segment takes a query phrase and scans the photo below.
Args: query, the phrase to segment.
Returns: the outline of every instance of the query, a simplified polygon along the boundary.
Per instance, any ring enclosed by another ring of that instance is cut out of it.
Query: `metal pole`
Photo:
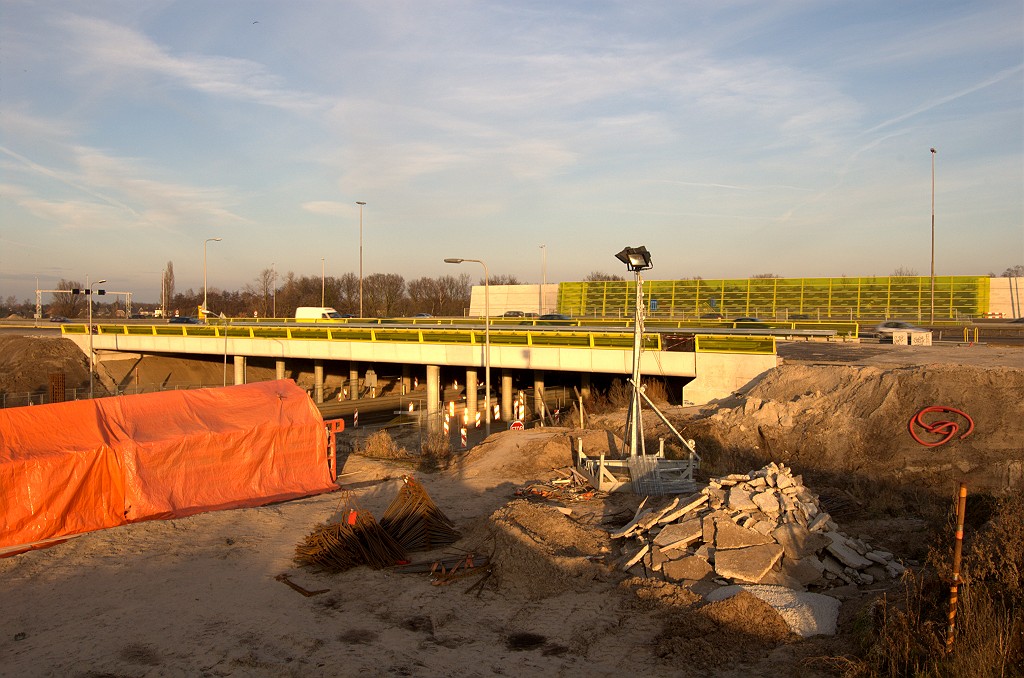
[[[544,313],[543,301],[544,287],[546,283],[546,244],[541,244],[540,246],[542,257],[542,275],[538,298],[538,315],[543,315]]]
[[[325,303],[325,259],[326,258],[322,257],[322,288],[321,303],[321,307],[323,307]]]
[[[930,323],[934,323],[935,301],[935,164],[936,148],[930,148],[932,164],[931,181],[931,268],[930,272],[931,292],[931,300]]]
[[[632,397],[630,405],[629,430],[629,456],[637,456],[638,440],[641,447],[643,445],[640,390],[641,386],[640,367],[643,327],[643,303],[642,282],[640,271],[635,270],[636,288],[634,328],[633,360],[632,373]]]
[[[276,262],[273,262],[272,265],[273,286],[272,295],[272,317],[277,318],[276,309]]]
[[[360,213],[359,230],[359,317],[363,318],[363,207],[367,203],[363,201],[356,201],[359,206]]]
[[[955,631],[955,618],[957,609],[958,589],[960,582],[960,571],[967,491],[966,483],[960,482],[957,505],[957,521],[954,546],[952,580],[950,586],[950,600],[949,604],[947,634],[945,646],[945,653],[950,653],[953,647]]]
[[[215,238],[209,238],[204,240],[203,253],[203,270],[204,292],[202,313],[204,320],[208,312],[207,301],[207,243],[211,241],[221,241],[221,238],[217,237]]]
[[[92,301],[92,289],[93,285],[106,283],[106,279],[102,279],[91,284],[87,273],[88,315],[89,347],[89,355],[90,399],[94,398],[94,378],[95,356],[93,345],[93,324]]]

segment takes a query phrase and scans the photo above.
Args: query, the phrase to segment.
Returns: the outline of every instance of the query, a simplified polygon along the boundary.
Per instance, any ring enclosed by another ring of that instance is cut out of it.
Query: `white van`
[[[341,319],[343,316],[332,307],[297,307],[294,318],[298,321],[312,321],[324,319]]]

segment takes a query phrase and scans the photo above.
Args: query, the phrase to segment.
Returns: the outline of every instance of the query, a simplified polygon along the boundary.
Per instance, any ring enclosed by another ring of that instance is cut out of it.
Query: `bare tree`
[[[263,317],[267,317],[271,314],[275,272],[272,268],[266,268],[261,270],[252,283],[246,284],[243,289],[243,294],[249,297],[247,306],[254,306],[253,310],[257,312]]]
[[[593,271],[584,278],[584,282],[595,282],[618,281],[623,281],[624,279],[621,275],[609,274],[598,271]]]
[[[1024,277],[1024,264],[1017,264],[1019,265],[1011,266],[1004,270],[1000,277]]]
[[[910,277],[919,276],[916,270],[912,268],[903,266],[898,266],[890,275],[893,277]]]
[[[772,273],[762,273],[760,274],[755,274],[751,276],[750,275],[751,279],[770,279],[781,278],[782,276]]]
[[[74,294],[72,290],[80,290],[86,287],[79,281],[69,281],[62,278],[56,288],[60,290],[68,290],[65,292],[58,292],[53,294],[53,300],[50,307],[50,316],[59,315],[71,318],[77,317],[81,309],[85,307],[84,295]]]
[[[382,274],[378,273],[364,277],[364,314],[370,317],[392,317],[404,311],[405,289],[405,280],[400,274]]]
[[[175,275],[172,261],[168,261],[165,269],[163,273],[163,288],[166,302],[169,303],[173,299],[175,292]]]
[[[471,291],[470,275],[464,273],[457,277],[448,275],[437,278],[423,277],[409,282],[407,286],[407,294],[409,302],[408,310],[412,313],[419,312],[426,312],[436,315],[446,316],[451,315],[462,315],[464,309],[468,307]]]
[[[518,278],[514,275],[499,274],[497,275],[490,276],[489,283],[491,285],[517,285],[521,284]],[[480,285],[484,285],[485,280],[481,279],[479,283]]]

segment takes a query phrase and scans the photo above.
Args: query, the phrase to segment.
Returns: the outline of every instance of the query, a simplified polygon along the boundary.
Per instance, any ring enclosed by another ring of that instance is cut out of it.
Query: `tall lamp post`
[[[627,265],[628,270],[634,272],[636,284],[632,375],[632,395],[629,408],[626,434],[624,444],[629,444],[628,452],[631,457],[636,456],[638,449],[644,450],[641,409],[641,387],[640,364],[644,318],[644,310],[641,271],[652,268],[651,255],[644,245],[640,247],[627,247],[614,256]]]
[[[106,283],[106,278],[90,283],[87,274],[88,300],[88,316],[89,338],[89,348],[90,366],[89,375],[90,379],[89,394],[91,400],[94,396],[94,381],[95,355],[93,347],[93,327],[92,320],[93,316],[92,311],[93,306],[92,302],[93,290],[94,285]]]
[[[485,363],[485,435],[489,436],[491,431],[491,406],[490,395],[491,391],[490,370],[490,346],[489,327],[490,323],[489,304],[489,275],[487,267],[483,260],[475,259],[452,258],[444,258],[445,263],[458,264],[465,262],[472,262],[479,263],[483,267],[485,278],[485,353],[484,357]]]
[[[935,148],[931,148],[931,219],[931,267],[930,271],[931,295],[930,323],[934,323],[935,301],[935,160],[937,152]]]
[[[321,258],[322,264],[322,288],[321,303],[321,307],[323,307],[325,303],[325,258],[323,257]]]
[[[208,313],[207,302],[207,243],[213,241],[222,241],[221,237],[217,237],[213,238],[209,238],[204,241],[203,252],[203,269],[204,293],[202,313],[204,320]]]
[[[544,293],[544,288],[546,284],[546,244],[541,244],[540,246],[542,257],[542,274],[540,291],[539,292],[538,315],[544,315],[543,297]]]
[[[357,201],[356,203],[359,207],[359,213],[360,217],[359,224],[359,317],[363,318],[363,208],[367,203],[363,201]]]
[[[273,286],[272,295],[272,317],[277,318],[276,309],[276,262],[272,262],[272,282]]]

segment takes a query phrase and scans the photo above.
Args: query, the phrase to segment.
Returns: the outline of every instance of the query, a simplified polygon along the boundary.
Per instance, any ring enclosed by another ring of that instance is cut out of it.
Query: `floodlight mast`
[[[652,268],[651,255],[645,246],[625,248],[615,256],[635,275],[635,301],[633,353],[631,382],[632,386],[631,397],[629,406],[623,452],[632,457],[637,455],[638,450],[645,455],[641,409],[642,390],[640,370],[640,364],[645,315],[643,297],[641,271]]]

